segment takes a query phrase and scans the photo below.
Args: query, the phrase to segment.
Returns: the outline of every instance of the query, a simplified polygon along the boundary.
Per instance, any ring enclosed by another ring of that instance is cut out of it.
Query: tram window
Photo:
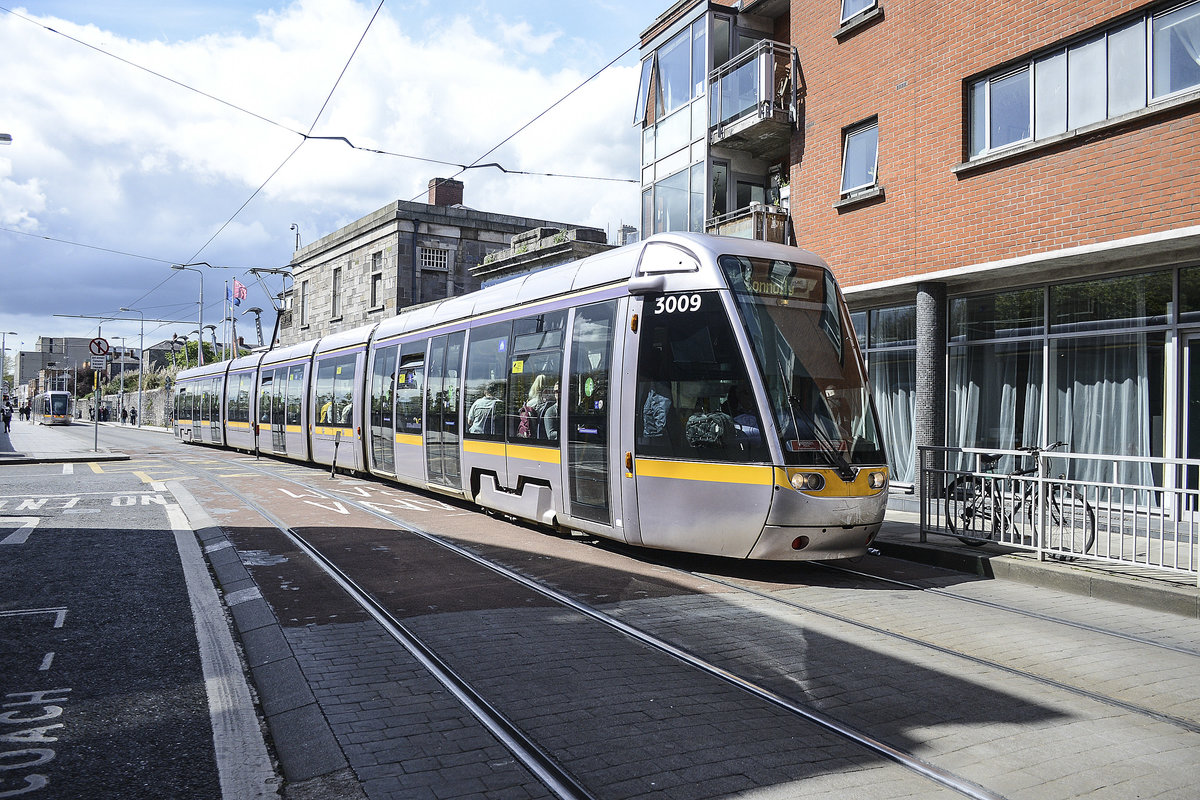
[[[422,427],[422,405],[424,385],[426,341],[403,343],[400,352],[400,363],[397,372],[396,409],[397,418],[396,427],[397,432],[413,435],[420,435]]]
[[[302,393],[304,385],[305,367],[301,363],[288,368],[288,375],[285,396],[286,425],[301,426]]]
[[[559,437],[559,401],[562,367],[562,350],[566,319],[566,311],[555,311],[514,321],[512,357],[508,383],[508,436],[510,441],[555,445]]]
[[[220,379],[214,379],[211,383],[210,405],[211,409],[211,421],[214,423],[220,423],[221,419],[221,408],[223,400],[223,381]]]
[[[259,423],[264,424],[270,424],[271,420],[271,396],[274,371],[264,370],[260,375]]]
[[[315,388],[316,396],[317,425],[328,426],[332,424],[333,414],[333,386],[336,366],[332,360],[318,362],[316,384]]]
[[[467,410],[466,437],[499,440],[504,439],[505,387],[505,377],[508,364],[508,340],[512,325],[509,321],[484,326],[472,330],[468,347],[464,395]]]
[[[351,399],[354,382],[355,364],[355,355],[349,355],[330,358],[318,362],[316,387],[318,418],[317,425],[349,428],[352,424],[352,404]]]
[[[247,376],[243,374],[237,374],[230,377],[228,397],[229,406],[227,412],[227,419],[231,422],[247,422],[246,410],[248,406],[248,391]]]
[[[717,293],[707,292],[682,295],[647,296],[644,307],[639,350],[636,416],[637,449],[640,454],[678,458],[743,462],[768,460],[769,454],[763,433],[762,418],[755,403],[743,353],[739,351],[731,324]]]

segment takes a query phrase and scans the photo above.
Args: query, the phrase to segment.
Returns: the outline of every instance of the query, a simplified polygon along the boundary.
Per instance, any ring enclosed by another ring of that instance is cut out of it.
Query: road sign
[[[89,348],[92,354],[98,356],[102,356],[108,353],[109,349],[109,344],[106,339],[98,337],[90,341]]]
[[[103,371],[106,367],[106,356],[93,356],[91,359],[91,368],[95,371]]]

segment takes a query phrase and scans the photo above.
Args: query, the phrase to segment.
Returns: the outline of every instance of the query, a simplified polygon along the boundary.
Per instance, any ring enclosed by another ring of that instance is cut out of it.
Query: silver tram
[[[805,250],[750,240],[672,233],[400,313],[376,324],[178,374],[175,434],[181,439],[332,465],[459,497],[523,519],[648,547],[752,559],[832,559],[862,555],[881,527],[889,475],[862,359],[841,293],[825,263]]]
[[[31,418],[44,425],[68,425],[72,424],[74,412],[74,399],[69,391],[51,390],[35,395],[31,407]]]

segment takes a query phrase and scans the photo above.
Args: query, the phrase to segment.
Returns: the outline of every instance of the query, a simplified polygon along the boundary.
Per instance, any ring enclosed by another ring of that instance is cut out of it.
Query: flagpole
[[[225,286],[226,290],[225,295],[223,320],[222,329],[222,348],[223,360],[228,360],[228,321],[230,316],[231,300],[229,281],[225,280]]]

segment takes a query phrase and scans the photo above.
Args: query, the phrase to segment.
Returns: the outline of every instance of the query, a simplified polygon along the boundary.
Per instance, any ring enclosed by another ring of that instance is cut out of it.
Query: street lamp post
[[[203,271],[188,265],[172,265],[170,269],[177,270],[195,271],[200,277],[199,305],[198,320],[198,327],[202,330],[204,326],[203,323]],[[202,346],[198,350],[198,366],[203,366]],[[199,339],[202,345],[202,335]]]
[[[6,366],[6,335],[19,335],[14,331],[0,331],[0,394],[6,394],[8,390],[5,382]],[[14,383],[16,377],[14,370]]]
[[[221,356],[219,354],[219,346],[217,341],[216,326],[211,323],[203,328],[210,330],[210,337],[212,341],[214,349],[214,359],[221,360]],[[201,342],[203,341],[202,335],[200,336]]]
[[[143,378],[145,365],[144,336],[144,313],[139,310],[122,307],[120,311],[125,312],[138,313],[140,317],[139,350],[139,379],[138,410],[137,427],[141,426],[144,412],[143,405]]]

